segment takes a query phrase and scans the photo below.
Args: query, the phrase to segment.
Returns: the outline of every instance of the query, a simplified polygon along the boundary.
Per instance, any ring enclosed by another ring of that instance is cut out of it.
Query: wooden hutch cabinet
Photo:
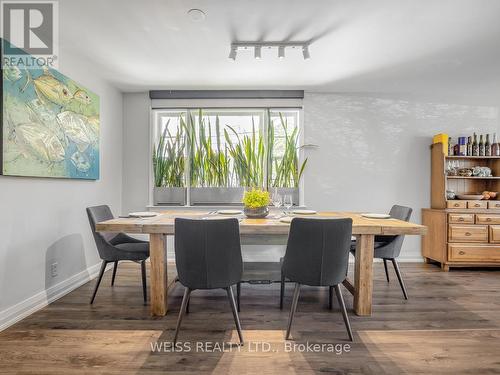
[[[450,267],[493,266],[500,266],[500,203],[499,196],[492,200],[447,200],[446,194],[447,190],[451,190],[458,194],[465,193],[489,191],[500,192],[500,156],[448,156],[443,153],[443,147],[441,143],[431,145],[431,209],[422,209],[422,223],[428,227],[428,234],[422,238],[422,254],[426,262],[439,262],[443,270],[448,271]],[[477,166],[491,167],[493,177],[482,177],[448,176],[446,172],[449,161],[458,163],[460,168],[471,168]]]

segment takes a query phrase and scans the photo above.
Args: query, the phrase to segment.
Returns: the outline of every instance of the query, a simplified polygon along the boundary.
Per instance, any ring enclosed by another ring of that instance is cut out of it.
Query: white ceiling
[[[61,48],[90,59],[104,76],[124,91],[137,91],[158,88],[174,89],[293,88],[320,91],[430,92],[436,91],[453,92],[468,90],[472,93],[500,93],[500,0],[394,0],[390,1],[328,0],[87,0],[62,0],[60,4]],[[287,52],[287,59],[277,60],[276,51],[264,51],[262,60],[255,60],[250,52],[239,54],[235,63],[228,59],[231,41],[249,41],[311,41],[311,60],[304,61],[300,50]],[[186,13],[190,8],[201,8],[207,16],[204,22],[193,22]]]

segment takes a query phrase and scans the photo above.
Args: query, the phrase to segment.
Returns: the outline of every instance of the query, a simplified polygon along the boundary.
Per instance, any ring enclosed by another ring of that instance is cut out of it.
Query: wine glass
[[[280,194],[278,192],[276,188],[272,196],[272,205],[273,203],[274,207],[279,208],[282,204],[282,198]]]
[[[293,203],[292,199],[292,195],[287,194],[287,195],[284,196],[284,205],[288,211],[292,207]]]

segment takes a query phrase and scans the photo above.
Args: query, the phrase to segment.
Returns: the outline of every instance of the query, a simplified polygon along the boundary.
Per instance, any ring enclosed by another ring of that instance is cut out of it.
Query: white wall
[[[144,211],[149,202],[149,169],[151,153],[150,148],[149,123],[150,109],[151,104],[148,93],[144,92],[140,93],[123,93],[123,163],[124,167],[123,172],[123,212]]]
[[[444,132],[453,137],[470,135],[474,132],[481,133],[499,133],[499,107],[428,102],[386,98],[381,95],[357,95],[322,93],[306,93],[304,102],[305,142],[318,145],[317,149],[309,149],[306,154],[310,158],[305,174],[305,202],[307,206],[316,209],[387,212],[394,203],[410,206],[414,209],[412,221],[420,223],[421,209],[430,206],[430,155],[429,146],[434,134]],[[407,236],[401,258],[415,259],[420,257],[420,238],[416,236]]]
[[[116,213],[121,212],[122,181],[122,94],[116,89],[99,78],[97,68],[61,50],[61,62],[60,71],[96,93],[100,96],[101,116],[101,126],[100,155],[101,165],[100,180],[93,181],[14,177],[0,176],[0,329],[13,319],[21,317],[30,309],[66,290],[76,286],[89,278],[89,274],[95,273],[98,267],[93,267],[100,262],[90,230],[85,210],[87,206],[99,204],[109,204]],[[50,267],[53,262],[58,262],[58,276],[51,278]]]

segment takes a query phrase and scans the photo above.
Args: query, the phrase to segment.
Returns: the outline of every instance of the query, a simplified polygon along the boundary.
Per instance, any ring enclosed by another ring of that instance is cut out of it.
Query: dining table
[[[286,244],[290,223],[283,219],[282,215],[271,213],[268,217],[260,219],[247,218],[243,215],[230,216],[220,214],[216,211],[198,210],[185,211],[179,210],[158,211],[155,217],[121,217],[97,223],[96,228],[97,232],[121,232],[133,234],[149,234],[150,246],[150,309],[153,316],[165,316],[168,309],[168,293],[175,285],[176,277],[168,279],[167,270],[167,236],[175,236],[175,218],[210,219],[215,219],[227,217],[237,217],[239,221],[240,235],[246,243],[266,243],[266,239],[270,241]],[[340,212],[326,211],[308,215],[290,215],[294,217],[329,218],[349,218],[353,219],[352,230],[352,235],[356,237],[356,246],[354,268],[354,282],[347,278],[343,283],[346,288],[353,296],[353,307],[356,314],[362,316],[369,316],[372,312],[373,268],[375,235],[425,235],[427,230],[425,226],[392,218],[367,218],[356,212]]]

